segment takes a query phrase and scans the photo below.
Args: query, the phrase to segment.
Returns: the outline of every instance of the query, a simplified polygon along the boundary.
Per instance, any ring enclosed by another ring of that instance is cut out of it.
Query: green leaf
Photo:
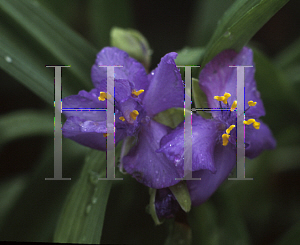
[[[227,49],[234,49],[238,52],[268,20],[289,1],[287,0],[239,0],[234,3],[225,13],[220,21],[218,26],[213,36],[207,46],[202,60],[201,65],[203,67],[214,57],[219,53]]]
[[[182,181],[175,185],[170,187],[169,188],[173,194],[183,210],[186,212],[189,212],[191,208],[191,200],[189,192],[187,187],[186,182]]]
[[[196,2],[196,6],[194,7],[194,11],[192,17],[192,21],[189,23],[192,23],[189,33],[188,44],[193,46],[206,45],[209,41],[215,30],[218,25],[218,22],[224,13],[236,0],[202,0]]]
[[[62,143],[63,155],[63,159],[62,169],[63,177],[72,177],[71,181],[47,181],[44,179],[53,177],[54,156],[53,151],[54,149],[53,140],[50,139],[47,143],[42,154],[34,165],[35,166],[32,172],[29,176],[29,180],[25,186],[23,191],[15,203],[11,203],[10,211],[6,213],[5,221],[1,224],[0,231],[1,240],[8,241],[47,242],[52,242],[55,228],[61,209],[63,203],[70,188],[76,182],[82,162],[87,151],[87,147],[84,147],[68,139],[63,139]]]
[[[90,70],[95,58],[97,50],[81,37],[69,28],[61,21],[47,10],[40,5],[37,1],[13,0],[10,1],[0,0],[0,11],[4,21],[1,21],[0,26],[1,35],[0,44],[0,67],[18,80],[34,92],[43,99],[49,103],[53,103],[54,80],[53,69],[45,68],[45,65],[72,65],[65,73],[71,73],[70,82],[63,84],[63,96],[77,93],[79,89],[89,89],[93,86],[90,80]],[[55,64],[48,64],[52,62],[59,62]]]
[[[67,198],[62,211],[56,230],[54,237],[54,242],[65,243],[74,243],[99,244],[100,242],[106,207],[112,183],[112,180],[98,180],[98,178],[105,178],[106,174],[106,153],[95,150],[92,150],[87,156],[79,179],[72,189]]]
[[[0,145],[21,137],[41,135],[54,135],[54,129],[53,114],[43,111],[26,110],[22,111],[18,111],[7,114],[0,117],[0,135],[1,133],[0,141]]]
[[[27,185],[29,178],[28,174],[24,174],[26,175],[19,175],[10,179],[2,181],[0,185],[0,204],[1,208],[0,213],[0,228],[2,224],[6,215],[11,209],[22,192]]]
[[[181,50],[177,52],[178,54],[177,58],[175,59],[176,65],[187,66],[194,66],[199,65],[198,63],[202,56],[205,50],[204,48],[200,47],[196,47],[192,48],[190,47],[186,47]],[[192,71],[194,70],[193,68]]]
[[[184,109],[182,108],[171,108],[169,109],[164,111],[157,114],[154,118],[154,120],[160,123],[170,127],[172,128],[176,128],[184,119]]]

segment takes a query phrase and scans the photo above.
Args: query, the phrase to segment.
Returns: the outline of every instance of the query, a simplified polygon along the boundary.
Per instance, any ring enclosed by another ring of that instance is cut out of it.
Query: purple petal
[[[174,59],[177,57],[177,53],[169,53],[164,56],[158,66],[148,77],[150,80],[151,78],[149,87],[147,91],[145,91],[145,96],[143,102],[146,110],[149,116],[153,116],[160,112],[168,109],[174,107],[183,107],[184,103],[184,87],[179,70],[176,66]]]
[[[236,151],[230,143],[226,146],[222,146],[221,144],[217,144],[214,151],[215,161],[215,165],[217,170],[216,173],[212,173],[208,170],[203,170],[197,171],[193,173],[193,178],[201,178],[201,180],[187,180],[187,184],[191,198],[193,207],[199,205],[205,202],[217,189],[221,184],[228,176],[236,164]]]
[[[215,172],[214,160],[213,151],[217,141],[216,141],[219,134],[216,121],[202,118],[201,116],[193,115],[192,122],[192,170],[195,171],[203,169],[207,169],[213,172]],[[172,130],[172,132],[163,137],[160,144],[161,146],[157,152],[163,152],[171,162],[174,162],[175,166],[178,166],[183,172],[184,164],[184,123],[181,123],[176,129]],[[186,147],[188,152],[191,153],[191,147]]]
[[[129,98],[132,98],[131,94],[134,85],[130,81],[123,79],[115,79],[114,82],[115,91],[115,95],[114,96],[116,101],[120,102],[120,103],[125,101]],[[101,90],[101,92],[107,92],[107,79],[103,79],[100,85],[97,87],[99,91],[99,95]]]
[[[91,108],[106,108],[106,102],[104,101],[99,101],[98,98],[100,91],[99,89],[93,89],[89,92],[87,92],[83,90],[78,93],[78,95],[73,95],[66,97],[62,99],[62,107],[65,108],[82,108],[86,109]],[[106,120],[106,112],[104,111],[63,111],[63,113],[67,118],[72,116],[76,116],[81,118],[87,120],[101,121]]]
[[[124,67],[115,67],[114,70],[115,75],[115,79],[124,79],[133,82],[134,86],[134,89],[138,90],[143,89],[147,91],[149,84],[147,76],[145,69],[141,63],[132,58],[125,52],[115,47],[104,47],[97,55],[96,61],[91,70],[91,77],[95,87],[99,87],[102,81],[107,79],[107,68],[97,67],[100,65],[114,66],[119,65]],[[142,99],[144,95],[143,92],[139,97]]]
[[[129,136],[134,136],[139,127],[142,121],[145,120],[146,114],[146,113],[143,108],[135,99],[131,98],[130,98],[125,101],[121,103],[116,103],[116,108],[118,108],[117,112],[119,112],[119,116],[116,116],[116,121],[120,123],[123,122],[118,117],[122,116],[127,120],[122,123],[126,126],[127,130],[126,129],[128,137]],[[131,118],[130,113],[134,110],[138,110],[139,114],[135,120]]]
[[[140,182],[147,186],[152,188],[159,189],[171,186],[179,182],[179,180],[175,180],[175,178],[179,178],[183,176],[183,173],[179,174],[174,164],[170,163],[164,154],[155,152],[159,147],[159,143],[162,137],[169,132],[169,128],[152,120],[146,125],[143,125],[139,134],[138,142],[136,146],[131,149],[128,155],[123,158],[123,165],[126,172],[130,174]]]
[[[251,100],[257,102],[256,106],[248,110],[248,115],[256,118],[265,115],[264,107],[259,93],[256,88],[256,83],[254,79],[255,67],[253,60],[253,54],[251,49],[244,47],[238,54],[233,50],[226,50],[220,53],[205,66],[200,74],[199,80],[200,88],[204,91],[207,96],[208,102],[208,106],[211,108],[219,108],[219,102],[213,98],[216,96],[223,96],[225,92],[230,93],[231,97],[228,99],[229,107],[237,97],[237,68],[229,67],[230,66],[243,66],[241,65],[253,66],[253,68],[245,68],[245,108],[248,108],[247,102]],[[213,116],[221,112],[212,112]]]
[[[176,213],[180,210],[180,206],[174,195],[172,193],[169,188],[162,188],[164,189],[159,189],[156,191],[155,204],[155,208],[157,216],[160,220],[164,218],[173,218]]]
[[[75,116],[71,116],[73,117],[69,117],[63,126],[62,130],[63,136],[72,140],[78,143],[91,148],[103,151],[107,150],[106,149],[106,139],[102,134],[107,132],[106,127],[106,121],[98,122],[87,120],[85,120]],[[125,134],[124,130],[116,130],[116,144],[124,138]]]
[[[276,141],[273,136],[268,126],[259,120],[260,124],[260,129],[256,129],[251,125],[246,125],[245,132],[245,142],[246,146],[245,151],[246,156],[252,159],[253,158],[257,157],[263,150],[271,150],[275,148],[276,146]]]

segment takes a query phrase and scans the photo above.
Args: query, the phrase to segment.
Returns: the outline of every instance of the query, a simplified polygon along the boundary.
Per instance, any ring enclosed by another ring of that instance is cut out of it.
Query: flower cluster
[[[125,170],[140,182],[151,188],[160,189],[157,193],[156,211],[160,217],[170,217],[179,207],[168,187],[175,185],[184,175],[184,123],[179,124],[177,128],[172,129],[153,120],[156,114],[170,108],[184,106],[184,85],[174,60],[178,54],[174,53],[166,54],[161,60],[156,69],[147,74],[143,66],[123,51],[116,48],[104,48],[98,55],[91,73],[92,80],[95,87],[90,92],[82,91],[75,95],[63,99],[64,108],[105,108],[107,103],[115,103],[115,111],[116,143],[129,136],[137,137],[137,143],[122,159],[122,163]],[[204,67],[200,74],[199,81],[200,88],[205,92],[209,108],[229,109],[228,110],[212,111],[212,119],[205,119],[193,113],[192,122],[192,148],[185,149],[191,151],[193,177],[202,179],[200,181],[190,180],[186,181],[193,205],[199,205],[207,200],[227,177],[237,162],[236,155],[236,93],[237,79],[236,70],[228,67],[232,65],[253,65],[253,55],[251,49],[244,47],[239,54],[232,50],[223,51]],[[264,149],[273,149],[276,143],[269,129],[259,118],[266,114],[254,78],[255,68],[245,70],[245,99],[248,103],[245,113],[246,121],[245,145],[246,156],[250,158],[257,157]],[[63,135],[79,143],[98,150],[106,150],[106,111],[88,112],[66,112],[67,120],[63,127]],[[115,68],[115,101],[111,101],[106,89],[107,83],[106,69],[98,65],[121,65],[123,68]]]

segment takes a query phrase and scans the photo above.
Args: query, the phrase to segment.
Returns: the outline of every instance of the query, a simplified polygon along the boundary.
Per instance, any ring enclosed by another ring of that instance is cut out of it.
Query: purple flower
[[[244,47],[239,54],[232,50],[223,51],[204,67],[200,75],[199,80],[200,87],[206,94],[209,108],[225,108],[232,109],[232,111],[212,111],[212,119],[205,119],[193,113],[192,122],[192,168],[194,178],[201,178],[201,180],[195,180],[187,181],[187,185],[191,196],[192,205],[199,205],[208,199],[228,176],[236,163],[236,113],[234,110],[236,107],[236,100],[237,72],[235,68],[231,68],[228,66],[237,65],[254,65],[253,60],[253,54],[251,49]],[[269,128],[259,118],[265,115],[265,111],[263,105],[260,95],[256,88],[256,83],[254,79],[255,68],[245,68],[245,101],[248,103],[245,114],[245,151],[247,157],[253,158],[259,155],[263,150],[275,148],[276,142]],[[183,140],[183,136],[184,124],[182,123],[170,133],[162,138],[161,143],[161,148],[156,152],[163,152],[169,160],[183,168],[183,157],[184,153]]]
[[[125,52],[117,48],[107,47],[99,52],[91,71],[91,77],[95,88],[89,92],[81,91],[76,95],[69,96],[63,99],[63,108],[106,108],[107,103],[113,103],[107,93],[107,73],[106,68],[100,68],[99,65],[120,65],[124,67],[115,68],[115,102],[115,110],[116,144],[127,136],[133,136],[137,137],[137,143],[122,160],[123,166],[125,170],[140,182],[150,187],[158,189],[174,185],[178,182],[175,178],[179,178],[183,174],[174,165],[170,164],[168,159],[164,154],[155,152],[159,147],[160,141],[163,136],[170,132],[170,128],[151,119],[158,113],[173,107],[183,107],[184,103],[184,87],[180,73],[174,61],[177,56],[177,53],[169,53],[164,56],[156,69],[147,75],[145,70],[141,63],[132,58]],[[106,151],[106,135],[107,131],[106,122],[106,111],[64,111],[67,119],[63,127],[63,135],[83,145],[96,149]]]

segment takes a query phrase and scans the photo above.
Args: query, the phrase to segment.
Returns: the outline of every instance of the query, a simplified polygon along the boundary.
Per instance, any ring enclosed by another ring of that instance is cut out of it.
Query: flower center
[[[100,96],[98,97],[99,101],[104,101],[106,99],[110,99],[112,96],[109,94],[105,92],[100,92]]]
[[[130,112],[130,116],[133,120],[137,120],[136,119],[139,114],[140,113],[136,110],[132,110],[134,111]]]
[[[137,91],[134,89],[133,91],[132,89],[132,94],[136,96],[138,96],[145,91],[142,89],[141,89]]]
[[[227,105],[228,111],[229,109],[227,104],[228,104],[227,100],[231,95],[232,94],[224,92],[224,96],[214,96],[214,100],[215,99],[220,102],[220,106],[222,110],[221,102],[222,102]],[[223,142],[223,146],[225,146],[228,144],[230,135],[230,131],[237,125],[231,125],[230,127],[226,129],[226,133],[222,135]],[[253,126],[255,129],[259,129],[261,124],[254,119],[250,119],[248,120],[244,120],[243,124],[248,125],[253,124]],[[237,106],[237,101],[235,100],[232,104],[230,111],[229,117],[227,119],[230,117],[231,112],[235,110]],[[248,101],[249,108],[246,109],[246,112],[251,106],[255,106],[257,103],[258,102],[253,102],[251,99],[250,101]],[[223,109],[222,111],[221,110],[223,116]]]

